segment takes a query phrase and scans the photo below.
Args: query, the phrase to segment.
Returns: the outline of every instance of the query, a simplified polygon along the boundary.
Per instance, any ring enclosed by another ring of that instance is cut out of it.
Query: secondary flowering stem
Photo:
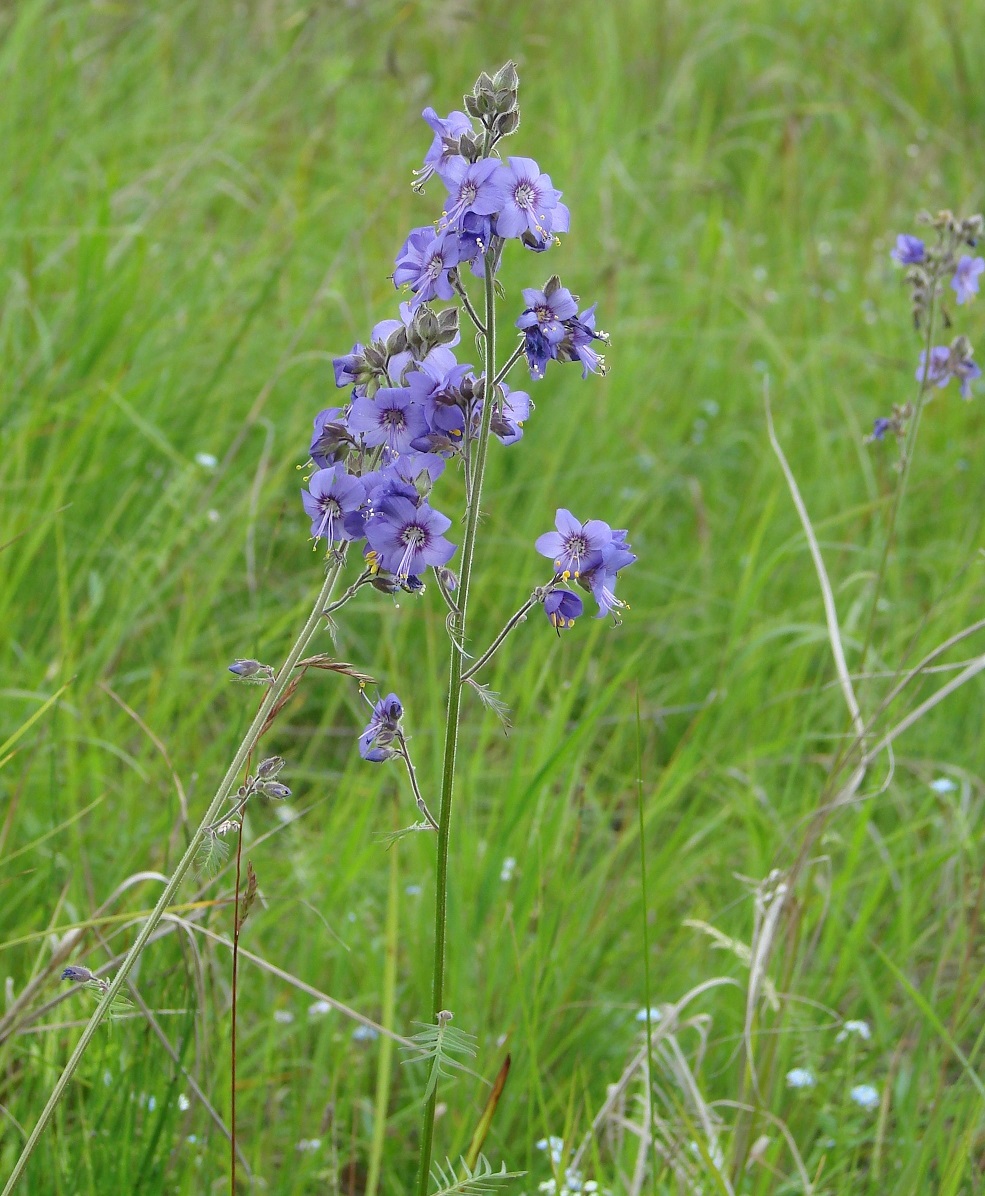
[[[509,634],[525,617],[538,600],[537,595],[532,595],[517,612],[513,614],[487,650],[463,674],[462,681],[467,682],[483,667],[490,661]]]
[[[432,829],[438,830],[438,824],[430,812],[421,793],[417,779],[415,769],[407,746],[406,739],[402,732],[398,731],[396,740],[399,752],[406,766],[409,778],[418,808]]]
[[[522,339],[517,347],[498,372],[494,379],[494,386],[502,382],[506,377],[514,365],[523,357],[524,351],[524,342]]]
[[[441,788],[436,866],[435,933],[432,984],[432,1022],[438,1025],[438,1016],[444,1007],[444,983],[449,839],[463,682],[463,655],[453,644],[450,653],[450,669]],[[484,371],[487,382],[469,494],[458,591],[458,616],[454,620],[457,641],[465,644],[468,602],[493,408],[488,380],[496,376],[494,257],[488,249],[484,257],[485,335]],[[419,1196],[427,1196],[429,1181],[437,1092],[435,1087],[426,1102],[422,1126],[417,1190]]]
[[[267,692],[217,791],[152,912],[147,918],[109,987],[84,1029],[78,1042],[56,1083],[3,1189],[2,1196],[10,1196],[24,1172],[25,1168],[95,1033],[112,1006],[134,965],[173,899],[185,875],[191,867],[203,837],[232,791],[249,756],[259,739],[268,717],[288,684],[295,666],[319,627],[323,608],[329,600],[344,563],[343,558],[332,561],[320,592],[301,632]]]

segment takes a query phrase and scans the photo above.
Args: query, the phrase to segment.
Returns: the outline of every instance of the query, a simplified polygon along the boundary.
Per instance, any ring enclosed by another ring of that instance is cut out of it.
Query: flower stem
[[[481,657],[464,672],[462,680],[467,682],[483,667],[489,662],[510,633],[524,618],[537,601],[537,597],[531,596],[518,611],[513,614],[487,650],[483,653]]]
[[[267,719],[286,687],[295,666],[319,627],[323,608],[328,601],[345,561],[332,561],[318,597],[297,640],[269,688],[210,805],[153,910],[147,918],[108,989],[85,1027],[77,1044],[56,1083],[0,1195],[10,1196],[24,1172],[25,1168],[95,1033],[112,1006],[127,977],[174,897],[185,875],[192,865],[203,834],[212,823],[237,781],[244,764],[258,741]]]
[[[432,987],[432,1022],[438,1024],[438,1015],[444,1008],[445,943],[448,887],[448,861],[450,826],[463,682],[463,656],[453,642],[450,654],[450,668],[441,787],[436,867],[435,928]],[[495,375],[495,292],[492,253],[487,251],[484,259],[485,329],[484,373],[487,383],[469,493],[458,592],[458,614],[455,630],[458,643],[465,643],[468,601],[493,407],[490,381]],[[429,1182],[437,1091],[436,1085],[426,1102],[422,1126],[417,1189],[418,1196],[427,1196]]]

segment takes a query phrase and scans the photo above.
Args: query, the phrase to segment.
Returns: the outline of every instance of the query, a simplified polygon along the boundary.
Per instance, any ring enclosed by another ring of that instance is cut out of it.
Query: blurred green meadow
[[[632,607],[621,626],[585,620],[559,641],[539,612],[517,631],[487,677],[513,712],[509,738],[477,701],[467,702],[452,847],[447,998],[457,1026],[479,1036],[473,1071],[491,1082],[508,1051],[513,1065],[484,1152],[529,1175],[504,1190],[533,1194],[555,1174],[541,1138],[564,1138],[561,1172],[599,1117],[579,1170],[609,1192],[804,1192],[791,1140],[816,1193],[985,1192],[982,682],[974,680],[920,720],[871,771],[859,801],[832,817],[796,893],[799,930],[779,942],[768,967],[777,995],[752,1028],[758,1086],[742,1085],[755,883],[793,862],[848,726],[806,539],[766,432],[763,381],[830,574],[850,670],[857,671],[896,478],[894,444],[864,445],[873,418],[912,398],[919,342],[889,249],[920,208],[973,212],[983,205],[983,10],[951,0],[847,2],[448,2],[21,3],[0,9],[0,977],[0,1177],[6,1178],[90,1010],[85,994],[57,980],[67,961],[96,967],[123,951],[193,831],[253,713],[259,691],[231,683],[226,667],[238,655],[280,663],[322,580],[298,497],[312,417],[336,400],[331,360],[396,311],[391,262],[410,227],[433,220],[441,185],[419,198],[408,184],[432,137],[419,111],[456,109],[480,70],[518,62],[522,127],[505,151],[535,157],[564,192],[573,231],[549,257],[507,255],[503,337],[519,309],[518,290],[557,270],[613,337],[604,380],[557,367],[528,388],[538,405],[519,447],[492,452],[470,630],[481,647],[545,575],[532,544],[561,506],[627,528],[640,561],[619,583]],[[414,835],[387,852],[379,837],[415,814],[397,767],[365,765],[355,748],[366,710],[347,678],[310,672],[264,743],[288,759],[289,811],[251,808],[244,843],[261,890],[242,937],[237,1092],[241,1190],[395,1194],[412,1191],[425,1071],[366,1021],[408,1036],[429,1013],[434,841]],[[187,879],[178,908],[133,975],[144,1009],[101,1030],[28,1169],[25,1193],[195,1193],[228,1190],[231,891],[229,871],[210,884]],[[950,387],[928,408],[858,694],[871,715],[896,672],[980,616],[983,593],[983,399],[964,405]],[[318,644],[401,694],[425,792],[438,784],[447,657],[443,607],[432,586],[422,599],[359,595]],[[647,1001],[662,1014],[700,986],[655,1054],[653,1110],[666,1130],[645,1177],[638,1160],[646,1110],[637,1076],[606,1098],[641,1048]],[[489,1089],[468,1073],[441,1086],[436,1157],[465,1151]],[[886,729],[954,673],[919,681],[877,725]],[[983,340],[982,305],[959,309],[959,330]],[[455,516],[463,488],[450,478],[438,504]],[[973,639],[940,659],[946,665],[983,650]],[[865,1020],[872,1036],[841,1035],[843,1020]],[[850,1096],[863,1083],[878,1093],[870,1109]],[[797,1089],[785,1077],[797,1067],[816,1081]],[[730,1130],[747,1115],[743,1157]]]

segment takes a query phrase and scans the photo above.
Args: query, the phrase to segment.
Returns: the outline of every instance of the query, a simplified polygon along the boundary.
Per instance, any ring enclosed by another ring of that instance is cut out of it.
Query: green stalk
[[[436,1024],[438,1013],[443,1010],[449,837],[463,682],[463,654],[452,644],[442,773],[436,867],[434,960],[432,980],[432,1022]],[[454,628],[459,644],[465,643],[467,610],[494,398],[492,381],[495,377],[495,296],[492,253],[488,250],[484,258],[485,330],[484,370],[486,386],[471,485],[467,497],[466,523],[458,591],[459,615]],[[437,1091],[436,1085],[426,1102],[422,1127],[417,1196],[427,1196],[429,1181]]]
[[[400,903],[399,888],[399,843],[394,843],[389,852],[390,864],[385,933],[385,956],[383,985],[382,1026],[392,1030],[395,1019]],[[365,1196],[377,1196],[381,1176],[391,1084],[394,1043],[392,1038],[384,1036],[380,1043],[379,1057],[374,1105],[373,1130]]]
[[[100,1024],[112,1006],[128,975],[174,897],[185,875],[192,865],[205,828],[211,825],[237,782],[245,762],[258,741],[268,716],[285,689],[295,667],[321,623],[322,609],[328,601],[344,564],[339,558],[329,569],[318,597],[299,636],[265,696],[258,711],[199,826],[150,915],[146,920],[120,967],[115,978],[92,1015],[62,1072],[3,1189],[2,1196],[10,1196],[23,1173],[66,1088]]]

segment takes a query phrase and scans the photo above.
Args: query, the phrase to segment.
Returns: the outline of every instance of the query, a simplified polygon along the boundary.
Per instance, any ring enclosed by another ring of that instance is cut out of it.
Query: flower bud
[[[277,800],[284,800],[290,797],[292,792],[289,787],[279,782],[272,780],[260,782],[260,792],[269,798]]]
[[[258,767],[257,773],[258,777],[262,780],[272,779],[278,775],[285,765],[284,758],[277,756],[273,756],[262,761]]]
[[[250,659],[237,658],[232,665],[228,666],[228,671],[241,678],[248,678],[253,677],[266,667],[256,660]]]

